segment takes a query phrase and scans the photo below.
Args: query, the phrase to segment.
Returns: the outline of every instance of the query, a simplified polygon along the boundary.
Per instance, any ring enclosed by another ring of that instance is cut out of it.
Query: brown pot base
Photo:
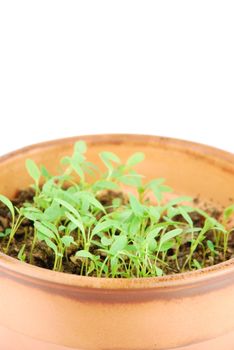
[[[65,347],[58,345],[44,342],[34,339],[28,337],[9,330],[2,327],[0,327],[0,341],[1,349],[8,350],[84,350],[82,349],[77,349]],[[159,349],[162,350],[222,350],[233,350],[233,346],[234,340],[234,332],[230,332],[230,333],[220,337],[206,341],[202,343],[195,344],[184,347],[179,347],[167,349]],[[153,350],[157,348],[153,348],[151,349],[141,349],[144,350]],[[9,345],[9,339],[11,339],[11,343]]]
[[[4,328],[0,326],[0,349],[3,350],[82,350],[80,349],[76,349],[68,347],[63,347],[63,346],[50,343],[45,343],[45,342],[22,335],[8,329]],[[10,343],[9,339],[11,339]]]

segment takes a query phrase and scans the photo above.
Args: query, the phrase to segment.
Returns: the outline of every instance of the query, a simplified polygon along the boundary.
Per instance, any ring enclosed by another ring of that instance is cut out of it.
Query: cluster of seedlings
[[[31,188],[20,192],[12,201],[0,194],[0,248],[3,252],[28,263],[55,270],[89,276],[104,277],[150,277],[183,272],[210,266],[233,257],[234,244],[232,235],[234,228],[230,228],[228,223],[234,212],[234,204],[217,214],[202,210],[190,197],[178,197],[165,201],[164,196],[166,192],[172,192],[172,189],[165,185],[163,179],[155,179],[145,183],[144,177],[136,172],[135,166],[144,160],[144,154],[139,152],[134,154],[123,165],[117,155],[110,152],[101,152],[99,156],[104,164],[106,171],[101,173],[97,166],[87,160],[85,155],[87,148],[85,142],[80,141],[75,144],[72,156],[64,157],[61,161],[62,175],[52,176],[43,165],[40,170],[33,160],[26,160],[26,169],[35,182]],[[126,185],[133,190],[122,190]],[[87,179],[93,176],[93,182]]]

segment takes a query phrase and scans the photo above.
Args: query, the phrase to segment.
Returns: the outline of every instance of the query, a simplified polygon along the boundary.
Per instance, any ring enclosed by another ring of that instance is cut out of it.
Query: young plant
[[[14,237],[14,236],[21,224],[24,219],[20,213],[16,219],[15,210],[15,209],[11,201],[6,197],[2,195],[0,195],[0,201],[9,209],[11,216],[11,227],[7,230],[6,230],[4,235],[2,232],[3,237],[9,236],[7,244],[4,250],[5,253],[7,254],[11,243]]]
[[[9,227],[0,232],[0,246],[5,253],[11,253],[10,247],[14,243],[18,247],[17,256],[19,260],[35,264],[40,251],[53,263],[47,267],[56,270],[90,276],[118,278],[151,277],[203,268],[208,263],[215,263],[231,257],[228,249],[234,228],[229,224],[234,212],[234,204],[224,210],[219,219],[214,218],[200,208],[195,206],[192,198],[185,196],[165,200],[165,195],[173,190],[164,183],[164,179],[158,178],[145,181],[144,176],[135,170],[145,158],[143,152],[136,152],[124,162],[115,154],[106,150],[98,154],[105,170],[103,172],[94,164],[88,161],[86,156],[87,146],[84,141],[78,141],[74,146],[73,155],[68,155],[61,160],[61,174],[51,175],[44,166],[38,167],[34,161],[29,159],[26,162],[26,168],[33,181],[34,199],[22,202],[17,208],[6,196],[0,195],[0,202],[8,209],[11,220]],[[23,239],[17,235],[24,226],[30,228]]]

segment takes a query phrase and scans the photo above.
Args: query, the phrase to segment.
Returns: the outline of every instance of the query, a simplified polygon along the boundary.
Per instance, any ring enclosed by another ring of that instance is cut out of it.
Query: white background
[[[180,0],[166,1],[135,1],[121,0],[116,1],[40,0],[20,1],[2,0],[0,7],[0,154],[35,142],[67,136],[97,133],[141,133],[171,136],[205,143],[234,152],[234,12],[233,1]]]

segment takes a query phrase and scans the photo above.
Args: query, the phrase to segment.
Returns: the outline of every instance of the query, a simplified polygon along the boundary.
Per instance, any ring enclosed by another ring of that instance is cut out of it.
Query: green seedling
[[[25,262],[26,258],[25,250],[26,244],[23,244],[17,256],[20,261]]]
[[[87,146],[83,140],[75,143],[73,153],[61,159],[61,174],[52,175],[43,165],[39,168],[33,160],[26,160],[26,169],[34,182],[32,186],[35,191],[34,200],[29,203],[25,202],[20,208],[15,207],[7,197],[0,195],[0,200],[10,213],[11,225],[0,233],[0,243],[4,252],[8,253],[18,231],[25,220],[30,222],[31,228],[27,243],[22,238],[17,259],[34,264],[35,249],[41,244],[45,245],[53,260],[53,270],[66,272],[65,263],[76,265],[79,275],[118,278],[147,277],[160,276],[170,273],[176,273],[205,267],[207,260],[213,261],[219,257],[227,258],[229,240],[234,230],[230,225],[230,220],[234,214],[234,204],[224,210],[219,220],[214,219],[206,212],[195,206],[191,197],[183,196],[165,201],[165,194],[172,191],[162,178],[146,181],[143,175],[138,173],[136,169],[145,157],[140,151],[129,156],[125,163],[113,152],[103,151],[99,155],[104,171],[100,170],[96,165],[88,161],[86,156]],[[194,223],[193,218],[194,213],[200,217],[200,223]]]
[[[16,219],[15,210],[15,209],[11,201],[6,197],[2,195],[0,195],[0,201],[9,209],[11,216],[12,221],[11,224],[11,228],[10,228],[3,233],[4,237],[8,236],[9,234],[9,238],[6,246],[4,250],[7,255],[11,243],[14,237],[14,236],[21,224],[24,219],[20,213]]]
[[[26,168],[29,174],[34,181],[34,185],[36,196],[38,196],[40,191],[39,184],[41,176],[41,173],[38,167],[34,161],[30,159],[27,159],[26,162]]]

